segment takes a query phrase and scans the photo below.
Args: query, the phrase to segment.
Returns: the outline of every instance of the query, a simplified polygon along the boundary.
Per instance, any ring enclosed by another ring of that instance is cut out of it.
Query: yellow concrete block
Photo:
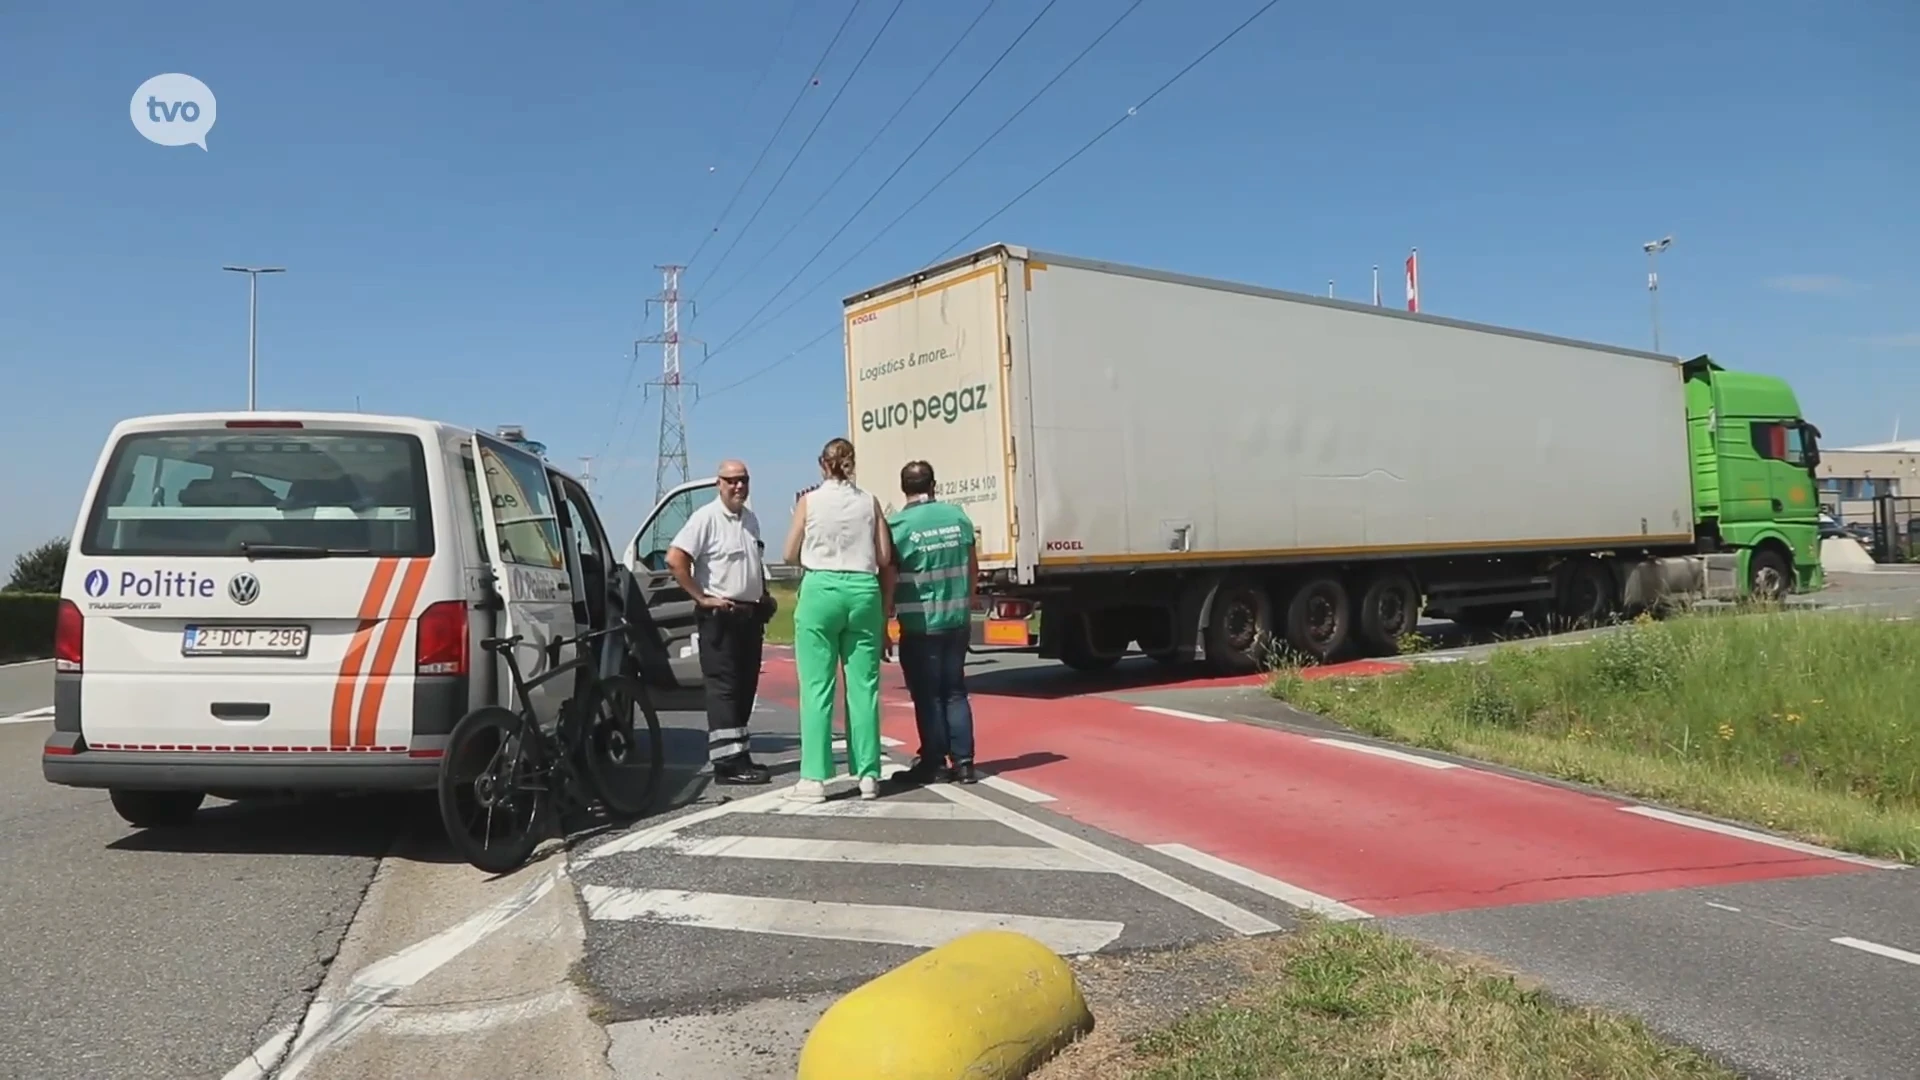
[[[1004,1080],[1025,1076],[1094,1024],[1070,967],[1062,958],[1028,935],[989,929],[961,936],[855,989],[830,1007],[812,1029],[800,1055],[797,1080]]]

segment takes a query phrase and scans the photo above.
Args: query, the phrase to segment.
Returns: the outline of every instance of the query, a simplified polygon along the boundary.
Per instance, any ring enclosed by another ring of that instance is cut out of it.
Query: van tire
[[[206,798],[205,793],[198,792],[109,789],[110,800],[116,812],[128,823],[140,828],[177,827],[189,824]]]

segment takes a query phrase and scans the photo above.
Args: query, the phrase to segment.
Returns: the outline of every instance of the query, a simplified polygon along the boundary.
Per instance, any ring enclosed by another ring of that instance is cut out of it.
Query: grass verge
[[[1296,669],[1276,672],[1270,691],[1292,704],[1374,736],[1517,767],[1792,834],[1805,840],[1868,855],[1920,863],[1920,625],[1832,613],[1781,613],[1644,620],[1578,648],[1503,647],[1482,663],[1418,664],[1405,673],[1382,678],[1305,680]]]
[[[791,645],[794,640],[794,606],[797,600],[797,582],[768,582],[768,590],[778,603],[777,611],[765,628],[764,641],[771,644]]]
[[[1041,1077],[1086,1075],[1104,1080],[1334,1080],[1385,1077],[1430,1080],[1560,1080],[1568,1078],[1634,1077],[1640,1080],[1730,1079],[1736,1075],[1699,1052],[1660,1039],[1636,1020],[1592,1009],[1568,1007],[1512,978],[1364,926],[1314,921],[1296,933],[1261,941],[1264,954],[1248,971],[1250,981],[1232,1000],[1193,1012],[1165,1027],[1077,1063],[1070,1054]]]

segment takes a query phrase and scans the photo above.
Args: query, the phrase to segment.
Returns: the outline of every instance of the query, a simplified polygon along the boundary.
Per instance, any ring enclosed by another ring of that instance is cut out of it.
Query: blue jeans
[[[932,765],[971,763],[974,756],[973,720],[963,676],[970,638],[968,627],[931,634],[903,634],[899,644],[900,664],[914,705],[920,742],[920,760]]]

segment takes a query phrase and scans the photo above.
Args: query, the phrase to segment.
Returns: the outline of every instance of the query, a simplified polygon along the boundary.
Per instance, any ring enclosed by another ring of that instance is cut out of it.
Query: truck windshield
[[[125,437],[114,450],[90,512],[80,548],[87,555],[298,557],[407,557],[433,554],[432,524],[421,440],[395,432],[246,431],[193,431],[142,433]]]

